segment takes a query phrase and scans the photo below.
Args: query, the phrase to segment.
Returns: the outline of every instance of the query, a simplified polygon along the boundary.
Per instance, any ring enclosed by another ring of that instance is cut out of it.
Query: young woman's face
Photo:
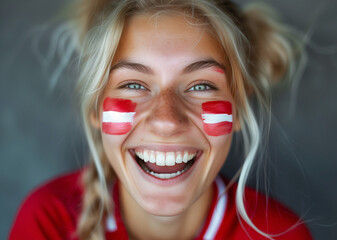
[[[126,24],[113,62],[108,84],[103,93],[100,111],[100,120],[104,150],[121,183],[122,191],[146,211],[155,215],[177,215],[187,209],[206,194],[210,194],[211,184],[221,168],[228,154],[233,133],[238,127],[234,101],[228,88],[228,81],[226,74],[224,53],[216,40],[204,29],[191,26],[183,16],[161,16],[153,19],[146,15],[131,17]],[[215,123],[220,118],[220,123]]]

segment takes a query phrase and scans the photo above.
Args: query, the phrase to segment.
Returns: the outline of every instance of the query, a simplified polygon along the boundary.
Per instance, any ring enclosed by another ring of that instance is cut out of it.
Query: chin
[[[186,208],[187,203],[181,202],[183,201],[170,200],[169,198],[165,197],[159,197],[156,199],[151,199],[141,203],[141,207],[148,213],[155,216],[168,217],[179,215],[183,213]]]

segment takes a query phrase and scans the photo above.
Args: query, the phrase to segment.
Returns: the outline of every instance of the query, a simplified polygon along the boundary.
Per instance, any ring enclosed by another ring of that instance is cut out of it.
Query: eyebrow
[[[131,62],[126,60],[122,60],[124,61],[121,61],[111,67],[110,72],[116,69],[123,68],[125,68],[147,74],[153,74],[153,70],[150,68],[142,64],[138,63]]]
[[[216,67],[221,69],[225,71],[225,66],[213,59],[204,59],[206,60],[201,60],[190,64],[183,69],[183,73],[190,73],[199,70],[212,67]],[[128,69],[137,71],[142,73],[151,75],[155,72],[149,67],[145,65],[139,63],[131,62],[127,60],[122,60],[111,67],[110,72],[116,69],[122,68],[126,68]]]
[[[225,70],[225,66],[216,61],[217,60],[211,59],[205,59],[207,60],[203,60],[195,62],[187,66],[183,71],[183,73],[190,73],[199,70],[203,69],[208,68],[214,67],[222,69],[224,72]]]

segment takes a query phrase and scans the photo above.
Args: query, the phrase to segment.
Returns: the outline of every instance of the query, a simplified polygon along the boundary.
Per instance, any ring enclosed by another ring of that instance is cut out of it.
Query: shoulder
[[[244,202],[247,213],[254,225],[265,233],[269,234],[276,240],[294,239],[301,240],[308,240],[312,239],[311,234],[301,218],[299,218],[296,214],[283,204],[277,200],[253,189],[249,187],[245,187],[245,197]],[[237,219],[236,236],[238,237],[232,239],[267,239],[259,234],[240,217],[238,217],[237,208],[235,201],[235,197],[237,189],[237,185],[235,183],[228,191],[228,202],[229,212],[232,212],[232,216]]]
[[[33,190],[24,201],[21,207],[21,211],[29,205],[29,209],[45,208],[43,210],[48,210],[56,207],[55,205],[58,203],[62,203],[67,206],[72,204],[72,202],[80,198],[82,193],[81,176],[82,171],[78,171],[70,173],[54,178]]]
[[[77,171],[69,174],[58,177],[46,183],[32,191],[24,201],[21,206],[18,212],[10,233],[10,239],[72,239],[68,235],[76,229],[76,221],[79,211],[80,213],[82,191],[81,180],[81,171]]]

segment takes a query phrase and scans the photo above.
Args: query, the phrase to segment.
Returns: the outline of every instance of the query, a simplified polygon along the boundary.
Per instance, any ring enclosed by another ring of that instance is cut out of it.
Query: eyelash
[[[201,92],[213,90],[217,90],[217,88],[211,84],[209,83],[198,83],[194,85],[187,90],[188,92],[191,91],[196,91]],[[138,83],[134,82],[128,82],[121,86],[120,89],[124,89],[125,88],[128,90],[137,90],[135,91],[148,90],[144,86]],[[203,87],[203,89],[196,89],[201,86]]]
[[[140,84],[135,82],[129,82],[125,84],[120,87],[120,89],[126,88],[128,90],[134,90],[138,91],[143,90],[147,90],[147,88],[146,88]]]
[[[214,86],[208,83],[197,83],[187,90],[188,91],[200,91],[200,92],[213,90],[217,90],[218,89]],[[201,89],[197,90],[196,88],[200,86],[203,86],[204,88],[205,89]]]

